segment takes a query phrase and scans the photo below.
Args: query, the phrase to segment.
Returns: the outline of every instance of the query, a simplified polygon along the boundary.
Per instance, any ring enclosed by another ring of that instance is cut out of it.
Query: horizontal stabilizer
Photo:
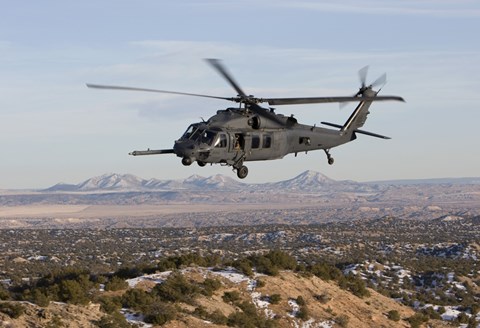
[[[134,156],[147,155],[166,154],[173,154],[175,150],[171,149],[155,150],[146,149],[148,150],[141,151],[137,151],[137,150],[130,153],[128,154]]]
[[[342,128],[343,127],[342,125],[326,122],[322,122],[320,123],[328,126],[330,126],[338,128]]]
[[[392,139],[389,137],[381,135],[366,131],[357,129],[353,131],[356,133],[358,133],[374,137],[385,139]]]
[[[365,130],[355,129],[354,132],[357,133],[366,135],[379,138],[386,139],[392,139],[389,137],[378,134],[366,131]],[[342,125],[326,122],[320,122],[325,125],[334,127],[338,128],[342,128],[343,127]]]

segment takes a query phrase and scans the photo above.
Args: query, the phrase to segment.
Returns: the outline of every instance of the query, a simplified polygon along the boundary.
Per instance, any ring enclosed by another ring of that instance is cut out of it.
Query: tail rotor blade
[[[386,78],[386,73],[385,73],[382,75],[374,81],[371,85],[372,87],[381,86],[383,87],[386,83],[387,79]]]
[[[366,80],[369,67],[368,65],[359,70],[358,75],[359,73],[359,77],[361,84],[362,88],[366,86]]]

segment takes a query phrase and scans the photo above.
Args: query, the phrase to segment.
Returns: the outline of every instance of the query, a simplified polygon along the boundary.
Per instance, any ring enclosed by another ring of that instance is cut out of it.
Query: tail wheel
[[[248,168],[246,166],[242,166],[238,169],[237,170],[237,174],[238,178],[243,179],[248,175]]]
[[[324,151],[327,156],[328,163],[329,165],[333,165],[334,161],[334,160],[330,153],[329,154],[329,149],[324,149]]]

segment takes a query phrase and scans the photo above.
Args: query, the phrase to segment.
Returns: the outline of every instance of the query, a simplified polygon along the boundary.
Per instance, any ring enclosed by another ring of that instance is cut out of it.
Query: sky
[[[334,0],[320,1],[248,0],[224,1],[190,0],[16,1],[0,0],[0,189],[46,188],[59,182],[74,183],[109,172],[133,174],[146,179],[182,179],[194,174],[205,176],[221,174],[237,178],[231,168],[214,165],[184,167],[175,155],[132,157],[127,154],[133,150],[170,148],[191,123],[207,119],[219,110],[235,105],[221,100],[170,95],[88,89],[84,83],[123,85],[231,97],[237,94],[203,59],[219,57],[247,94],[263,97],[342,96],[355,94],[359,86],[358,69],[370,65],[367,81],[373,81],[386,71],[388,81],[380,94],[403,96],[407,102],[380,102],[372,105],[369,117],[363,129],[392,137],[384,140],[361,135],[356,141],[330,150],[336,164],[329,166],[323,151],[287,156],[281,160],[246,163],[250,172],[245,181],[251,183],[290,179],[306,170],[318,171],[333,179],[362,181],[480,176],[480,139],[477,135],[480,118],[480,42],[480,2],[463,0]],[[355,104],[340,109],[336,103],[297,106],[278,106],[276,112],[295,116],[300,123],[319,125],[321,121],[344,124]]]

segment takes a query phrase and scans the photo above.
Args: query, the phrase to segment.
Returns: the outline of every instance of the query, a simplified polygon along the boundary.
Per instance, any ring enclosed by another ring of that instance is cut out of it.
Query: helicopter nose
[[[180,157],[195,157],[195,148],[196,148],[194,144],[190,142],[180,141],[176,141],[173,148],[176,155]]]

